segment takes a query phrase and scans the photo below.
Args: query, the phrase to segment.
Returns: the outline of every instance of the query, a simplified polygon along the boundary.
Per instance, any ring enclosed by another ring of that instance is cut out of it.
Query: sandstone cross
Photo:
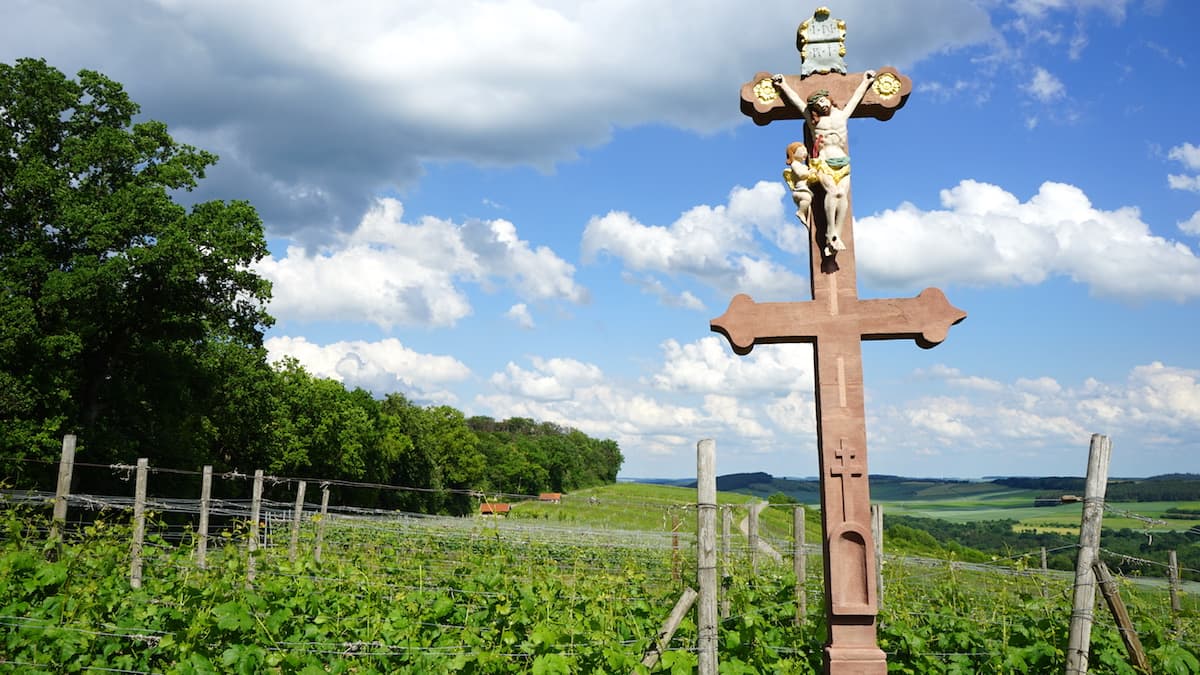
[[[756,343],[812,343],[815,363],[816,401],[825,576],[825,607],[829,625],[825,653],[826,672],[837,674],[886,674],[886,658],[876,641],[876,617],[878,610],[873,537],[871,532],[861,340],[912,339],[928,349],[944,340],[951,326],[967,315],[949,304],[940,289],[927,289],[914,298],[860,300],[857,294],[853,230],[849,204],[840,234],[844,248],[830,251],[825,241],[826,217],[817,200],[829,198],[820,184],[813,185],[814,205],[808,218],[812,301],[757,303],[745,294],[734,297],[726,313],[711,321],[711,329],[724,334],[737,354],[748,354]],[[742,110],[760,125],[776,120],[801,118],[801,111],[778,94],[784,88],[763,71],[742,87]],[[912,81],[891,68],[881,68],[851,116],[888,120],[907,98]],[[835,105],[845,106],[865,78],[834,67],[826,71],[785,78],[788,87],[802,100],[823,89]],[[810,128],[806,130],[806,143],[810,149],[814,143]],[[828,19],[828,10],[821,9],[813,19]],[[844,37],[844,24],[835,24]]]

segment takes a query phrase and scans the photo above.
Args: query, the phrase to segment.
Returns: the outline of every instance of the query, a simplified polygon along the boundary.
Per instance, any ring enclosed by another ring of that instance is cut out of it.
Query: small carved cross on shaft
[[[844,486],[847,478],[862,478],[866,471],[865,465],[854,450],[850,448],[847,439],[843,438],[839,440],[839,448],[833,452],[838,461],[837,465],[831,465],[829,469],[830,477],[840,478],[843,485],[841,490],[843,498],[843,513],[847,512],[845,501],[846,490]]]
[[[847,195],[845,218],[839,234],[846,249],[825,255],[825,216],[822,209],[813,207],[809,234],[812,301],[757,303],[744,293],[733,298],[725,314],[711,321],[711,329],[725,335],[736,353],[746,355],[758,343],[808,343],[813,345],[816,388],[817,438],[821,483],[821,503],[829,641],[826,648],[827,673],[886,673],[886,658],[876,644],[875,619],[878,609],[874,573],[874,547],[871,532],[861,340],[915,339],[920,347],[929,348],[945,340],[950,327],[967,315],[949,304],[940,289],[927,289],[914,298],[859,300],[857,290],[853,220]],[[912,82],[891,68],[882,68],[851,116],[889,119],[906,99]],[[771,75],[763,72],[742,87],[743,110],[761,125],[779,119],[800,119],[800,111],[779,98]],[[830,73],[805,77],[785,76],[790,87],[800,98],[825,89],[833,105],[844,105],[864,80],[864,74]],[[814,203],[824,196],[820,186],[814,187]]]

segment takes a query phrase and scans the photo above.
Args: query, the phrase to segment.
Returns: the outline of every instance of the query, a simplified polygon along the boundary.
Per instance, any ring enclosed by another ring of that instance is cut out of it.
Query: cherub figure
[[[846,248],[840,236],[849,207],[850,171],[847,123],[877,73],[868,69],[843,109],[836,107],[829,98],[829,91],[817,90],[806,100],[800,98],[787,82],[783,75],[776,75],[771,79],[787,101],[799,109],[813,138],[813,155],[809,161],[809,168],[816,173],[825,191],[824,207],[826,218],[826,245],[824,250],[826,257]]]
[[[807,149],[803,142],[797,141],[789,144],[786,150],[786,166],[783,172],[783,177],[791,191],[793,200],[797,208],[796,215],[805,227],[809,227],[809,210],[813,197],[812,184],[820,182],[816,172],[812,171],[807,162],[808,158]]]

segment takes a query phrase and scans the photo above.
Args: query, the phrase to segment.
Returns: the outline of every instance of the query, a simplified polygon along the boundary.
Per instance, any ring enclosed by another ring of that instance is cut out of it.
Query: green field
[[[943,501],[893,502],[878,500],[885,508],[885,513],[940,519],[955,522],[973,522],[993,520],[1016,520],[1015,530],[1027,529],[1058,532],[1063,534],[1078,533],[1082,512],[1082,505],[1078,503],[1049,507],[1033,507],[1031,491],[1011,491],[980,495],[974,500],[948,499]],[[1185,531],[1200,524],[1197,520],[1173,519],[1163,513],[1170,508],[1200,508],[1200,502],[1140,502],[1129,504],[1122,503],[1110,504],[1103,520],[1103,527],[1111,529],[1125,528],[1149,531]]]
[[[1016,530],[1028,529],[1066,534],[1078,531],[1082,509],[1078,502],[1049,507],[1033,507],[1035,498],[1057,493],[1046,490],[1012,488],[989,481],[955,481],[932,479],[915,479],[883,476],[871,478],[871,496],[873,503],[884,505],[885,513],[938,519],[961,523],[1001,520],[1017,520]],[[1104,522],[1104,528],[1118,529],[1127,528],[1152,532],[1185,531],[1200,525],[1200,520],[1172,518],[1164,514],[1168,508],[1200,509],[1200,500],[1170,501],[1108,502]],[[745,478],[735,483],[737,491],[764,499],[771,494],[784,494],[803,504],[817,505],[819,494],[816,481],[773,478],[764,474],[747,474]],[[1198,482],[1192,495],[1200,494]]]
[[[611,485],[578,491],[564,496],[561,504],[542,503],[530,501],[514,504],[511,517],[521,520],[544,520],[561,523],[575,523],[595,527],[620,530],[651,530],[668,531],[678,522],[678,532],[694,534],[696,530],[695,509],[696,489],[637,483],[618,483]],[[791,507],[766,508],[759,518],[763,537],[776,539],[786,539],[792,536],[792,520]],[[761,500],[749,495],[727,492],[718,492],[718,504],[735,507],[735,524],[747,516],[749,503]],[[820,536],[819,512],[810,508],[806,514],[807,531],[810,538]]]

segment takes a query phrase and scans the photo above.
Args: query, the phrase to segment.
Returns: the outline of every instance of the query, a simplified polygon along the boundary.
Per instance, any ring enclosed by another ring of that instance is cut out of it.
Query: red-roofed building
[[[507,516],[511,509],[511,505],[507,503],[497,503],[483,502],[480,507],[480,515],[486,515]]]

